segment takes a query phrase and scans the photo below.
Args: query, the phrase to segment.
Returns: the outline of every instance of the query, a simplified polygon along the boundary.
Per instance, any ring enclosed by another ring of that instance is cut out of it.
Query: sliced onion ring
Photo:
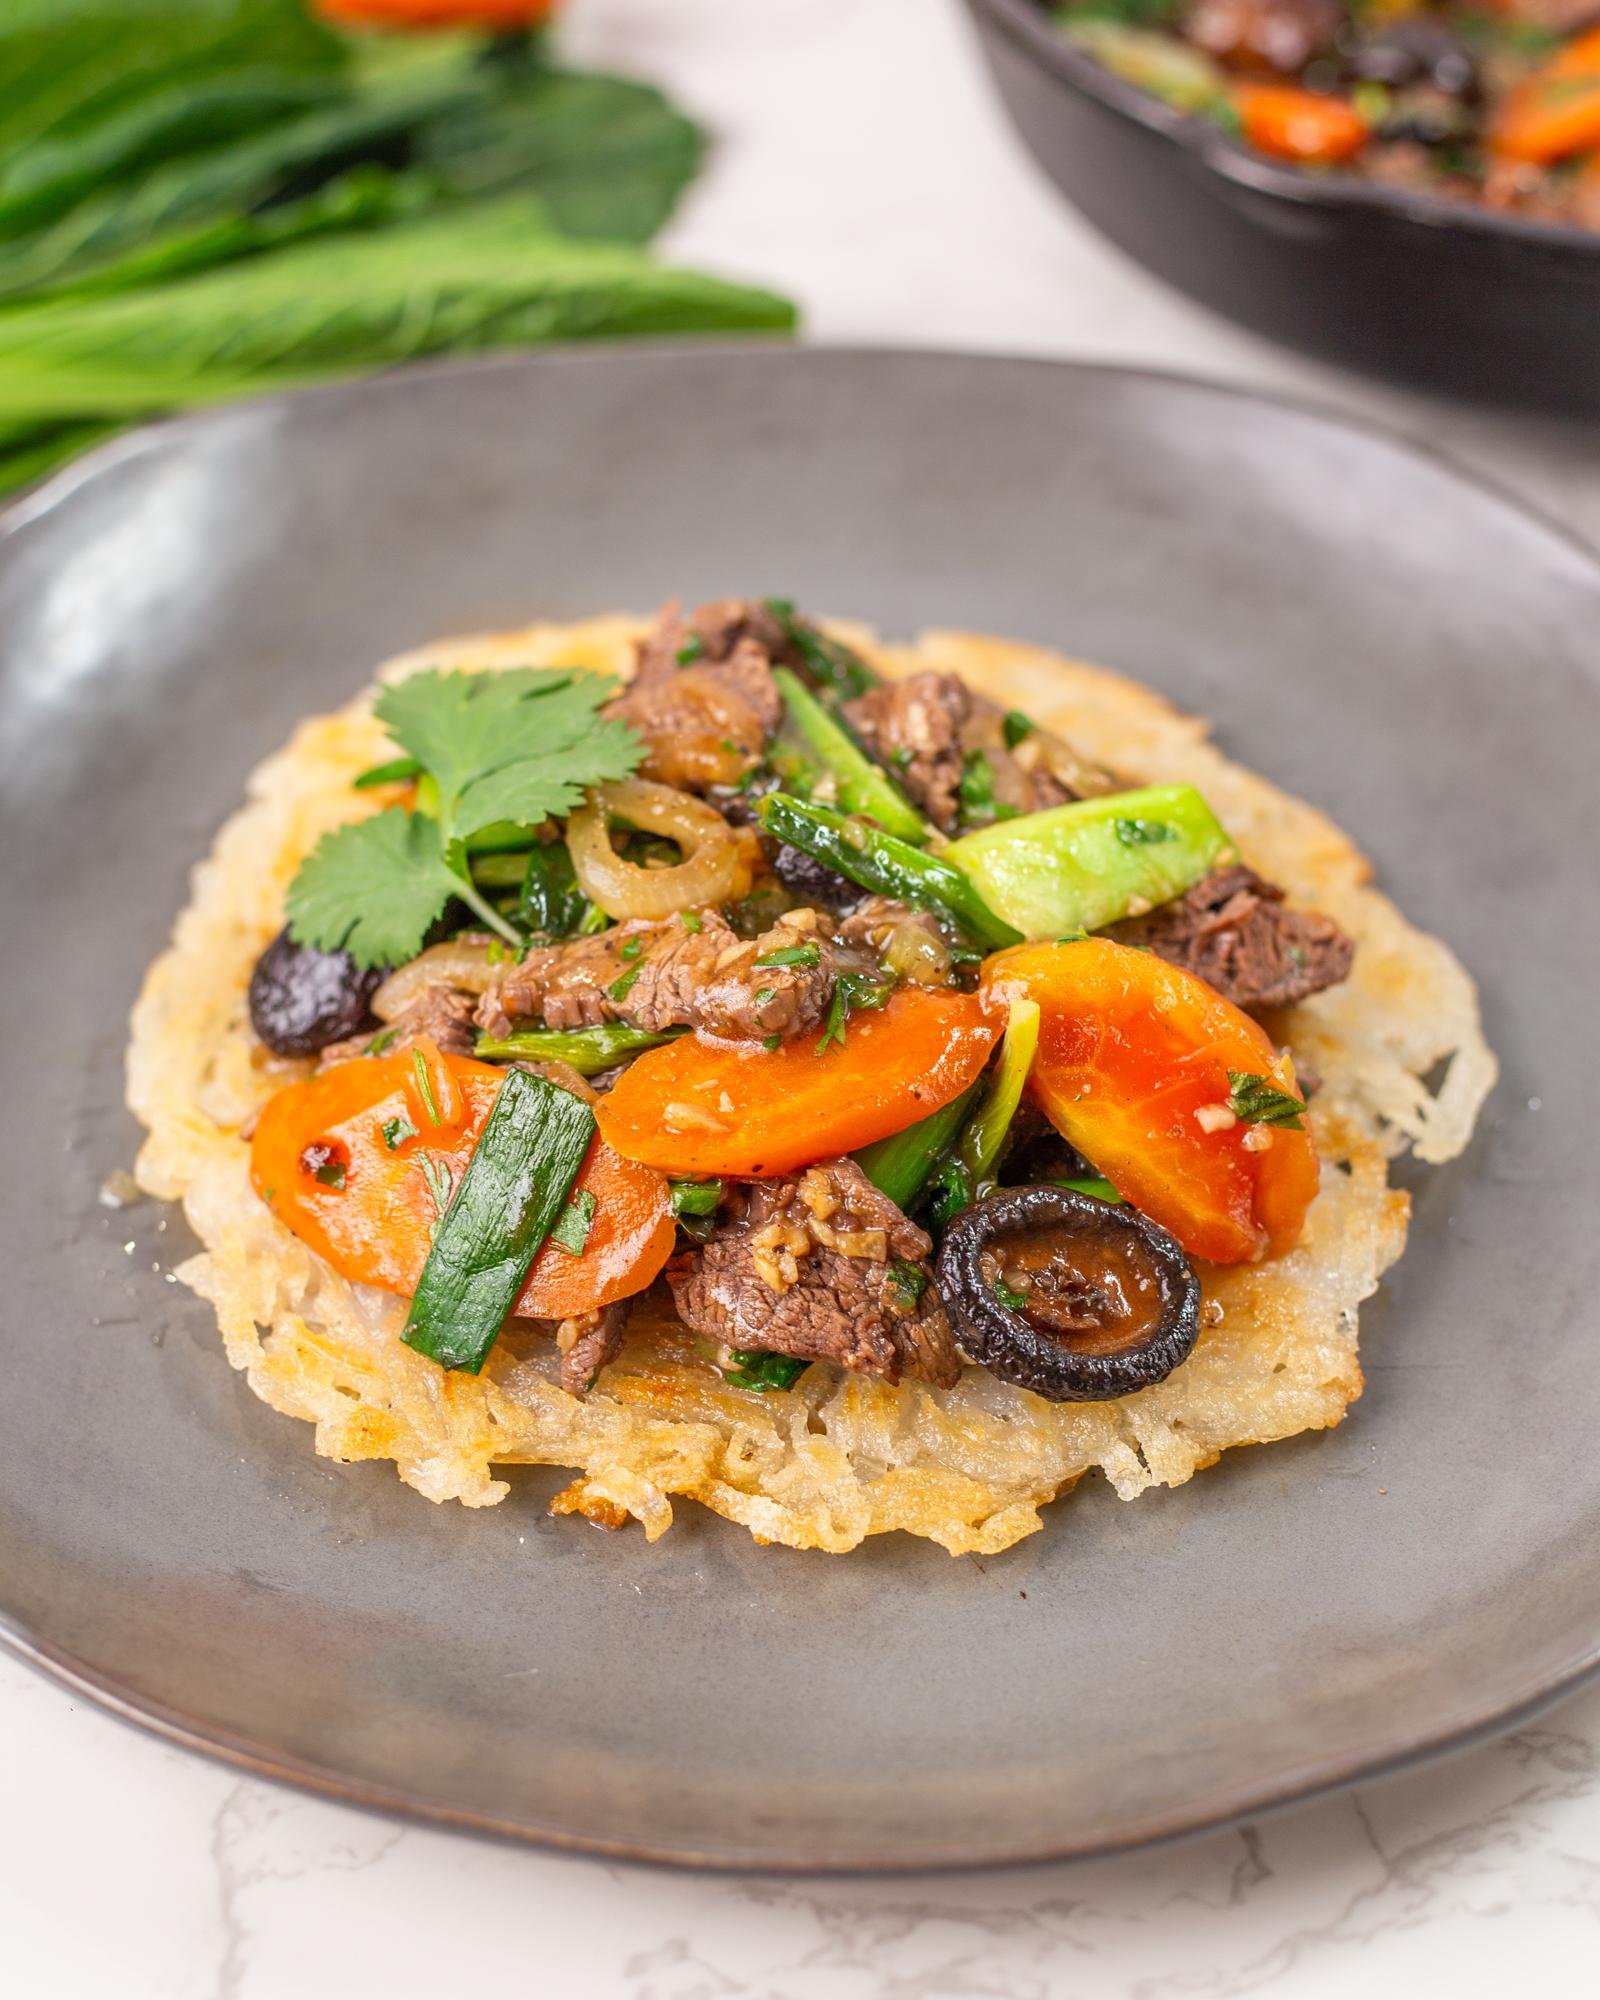
[[[428,988],[441,985],[472,993],[483,993],[503,975],[489,959],[490,940],[487,936],[477,939],[463,937],[435,944],[392,973],[375,991],[370,1004],[372,1013],[381,1021],[388,1022],[396,1018]]]
[[[598,786],[568,821],[567,838],[577,880],[589,899],[614,920],[657,920],[684,909],[735,900],[748,893],[753,875],[753,839],[730,826],[711,806],[676,789],[647,780],[627,779]],[[636,827],[674,841],[682,850],[684,859],[674,867],[644,868],[626,859],[612,848],[608,826],[613,817],[624,818]]]

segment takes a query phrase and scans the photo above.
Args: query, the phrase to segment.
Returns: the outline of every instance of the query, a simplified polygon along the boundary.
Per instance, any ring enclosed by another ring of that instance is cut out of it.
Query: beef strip
[[[560,1386],[570,1394],[580,1395],[592,1387],[601,1368],[614,1359],[622,1341],[633,1299],[618,1300],[598,1310],[586,1311],[558,1323],[555,1336],[560,1356]]]
[[[445,1055],[472,1056],[476,1042],[475,1015],[477,996],[443,983],[427,987],[381,1030],[367,1031],[323,1049],[320,1066],[326,1068],[369,1052],[375,1039],[382,1037],[380,1048],[374,1052],[387,1055],[404,1051],[424,1038],[432,1040]]]
[[[1033,728],[1014,745],[1006,741],[1006,711],[972,691],[958,675],[927,669],[877,687],[845,704],[844,713],[873,757],[891,771],[913,802],[943,831],[986,822],[1002,813],[1017,814],[1038,811],[1113,788],[1113,779],[1049,732]],[[962,798],[963,778],[973,779],[969,801]],[[986,793],[993,807],[980,804]]]
[[[852,1160],[836,1159],[811,1167],[798,1177],[751,1183],[729,1196],[719,1214],[716,1232],[702,1248],[670,1263],[667,1275],[679,1316],[685,1324],[729,1350],[766,1350],[897,1380],[904,1374],[949,1387],[962,1367],[928,1264],[932,1241],[868,1181]]]
[[[781,627],[758,605],[732,600],[703,605],[686,621],[675,601],[663,607],[651,632],[639,643],[634,681],[605,709],[607,716],[625,722],[643,738],[646,751],[640,776],[698,793],[735,786],[760,763],[766,740],[781,719],[782,701],[771,672],[772,655],[784,645]]]
[[[490,1034],[505,1034],[513,1021],[539,1019],[549,1028],[567,1029],[623,1019],[652,1034],[681,1025],[732,1039],[790,1036],[814,1029],[822,1021],[837,972],[870,967],[870,955],[835,943],[809,907],[788,912],[757,939],[740,940],[719,911],[708,907],[696,913],[700,928],[692,931],[677,917],[658,923],[626,923],[598,936],[535,950],[482,998],[477,1019]],[[815,945],[817,964],[762,965],[757,962],[773,953]],[[619,999],[611,989],[630,971],[634,976]],[[633,943],[639,948],[630,958],[623,955]]]
[[[1287,1006],[1347,978],[1355,949],[1350,938],[1326,915],[1287,908],[1281,890],[1242,865],[1214,871],[1182,896],[1142,916],[1112,927],[1109,934],[1123,943],[1141,946],[1199,976],[1234,1003],[1250,1010]]]

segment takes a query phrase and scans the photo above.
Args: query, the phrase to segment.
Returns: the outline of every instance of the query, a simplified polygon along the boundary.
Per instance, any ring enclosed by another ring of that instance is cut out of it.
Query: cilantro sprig
[[[591,786],[631,774],[644,751],[633,731],[598,714],[617,686],[614,680],[579,670],[518,668],[485,673],[422,671],[382,690],[374,707],[398,748],[420,771],[414,808],[395,807],[328,832],[302,864],[286,897],[289,929],[296,942],[324,950],[347,950],[362,968],[397,964],[417,955],[432,924],[454,898],[466,903],[485,925],[516,946],[524,940],[472,883],[467,846],[473,835],[507,824],[530,829],[573,812]]]

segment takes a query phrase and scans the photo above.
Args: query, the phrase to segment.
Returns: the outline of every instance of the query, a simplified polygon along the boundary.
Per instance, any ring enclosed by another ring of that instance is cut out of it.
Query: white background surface
[[[252,1782],[138,1735],[0,1658],[0,2000],[397,2000],[478,1992],[598,2000],[931,2000],[941,1996],[1154,2000],[1251,1993],[1314,2000],[1436,1991],[1460,2000],[1536,1992],[1550,2000],[1600,1993],[1600,1689],[1575,1699],[1537,1726],[1436,1768],[1151,1855],[986,1877],[859,1884],[697,1878],[514,1850],[394,1825]],[[1446,446],[1600,539],[1600,436],[1572,427],[1466,415],[1373,388],[1281,355],[1170,295],[1093,237],[1037,176],[1000,120],[962,20],[947,0],[569,0],[571,52],[660,79],[721,135],[717,159],[669,239],[674,254],[785,287],[804,304],[811,337],[1115,358],[1307,392]]]

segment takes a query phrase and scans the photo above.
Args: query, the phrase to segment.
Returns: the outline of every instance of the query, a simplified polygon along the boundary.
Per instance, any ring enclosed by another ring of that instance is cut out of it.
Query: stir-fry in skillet
[[[157,1192],[181,1192],[208,1252],[185,1275],[216,1302],[233,1355],[268,1401],[317,1420],[319,1448],[344,1459],[386,1455],[433,1498],[499,1499],[490,1464],[535,1459],[584,1469],[557,1504],[613,1526],[634,1513],[658,1534],[685,1491],[772,1539],[837,1549],[900,1526],[960,1548],[1001,1548],[1038,1524],[1038,1504],[1098,1463],[1125,1493],[1185,1477],[1228,1445],[1335,1421],[1357,1389],[1355,1308],[1404,1241],[1404,1198],[1385,1189],[1384,1156],[1409,1142],[1434,1159],[1463,1144],[1492,1071],[1461,969],[1362,883],[1363,864],[1331,825],[1205,749],[1199,729],[1129,682],[993,641],[928,641],[897,663],[769,599],[669,609],[637,638],[630,679],[597,673],[627,642],[545,634],[529,666],[491,641],[465,672],[444,661],[387,680],[370,706],[308,725],[228,830],[136,1014],[132,1099],[154,1132],[140,1172]],[[1255,871],[1276,854],[1335,901],[1339,919]],[[1047,726],[1066,689],[1079,701],[1069,728]],[[1415,1080],[1450,1062],[1437,1099]]]
[[[1307,167],[1352,172],[1389,185],[1573,226],[1600,229],[1600,0],[1494,0],[1488,5],[1417,5],[1414,0],[1068,0],[1051,8],[1063,33],[1108,68],[1184,112],[1212,119],[1260,151]]]

